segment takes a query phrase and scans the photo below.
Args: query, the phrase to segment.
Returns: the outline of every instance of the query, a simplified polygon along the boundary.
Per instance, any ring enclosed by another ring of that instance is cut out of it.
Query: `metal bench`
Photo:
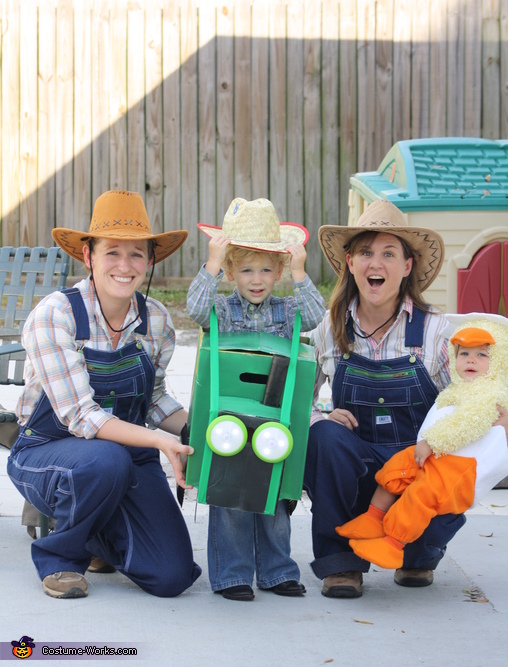
[[[23,326],[30,312],[40,299],[54,291],[65,287],[69,270],[69,256],[59,248],[27,247],[18,247],[5,246],[0,248],[0,385],[24,385],[24,376],[25,352],[20,342]],[[12,410],[0,409],[0,444],[10,448],[16,439],[18,430],[16,414]],[[48,533],[48,518],[41,515],[41,536]]]

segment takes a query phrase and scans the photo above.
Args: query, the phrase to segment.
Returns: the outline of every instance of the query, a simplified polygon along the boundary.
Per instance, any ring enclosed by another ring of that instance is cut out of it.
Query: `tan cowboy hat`
[[[189,233],[184,230],[173,231],[157,234],[153,234],[144,203],[139,193],[124,191],[108,191],[100,195],[96,200],[88,233],[65,228],[56,228],[52,230],[53,239],[68,255],[84,263],[83,248],[89,239],[150,240],[154,242],[155,263],[162,261],[178,249],[184,243]]]
[[[293,243],[305,244],[309,236],[308,231],[300,224],[289,222],[280,222],[273,205],[269,200],[261,198],[252,201],[248,201],[242,198],[235,198],[231,203],[225,216],[222,227],[213,226],[198,222],[198,228],[210,238],[222,235],[229,239],[232,245],[268,252],[287,253],[286,246]]]
[[[385,200],[377,200],[367,207],[354,226],[323,225],[318,232],[320,245],[328,262],[339,277],[343,275],[346,264],[346,257],[351,240],[360,234],[366,232],[382,232],[391,234],[405,240],[412,248],[415,259],[413,269],[416,275],[421,293],[431,284],[438,274],[444,259],[444,242],[441,236],[433,230],[426,228],[409,226],[402,212],[390,202]]]

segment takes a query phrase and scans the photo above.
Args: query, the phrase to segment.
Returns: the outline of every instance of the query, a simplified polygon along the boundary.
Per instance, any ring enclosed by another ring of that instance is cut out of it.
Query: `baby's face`
[[[464,347],[459,345],[457,350],[455,363],[457,372],[460,378],[466,381],[471,381],[487,373],[489,369],[489,344],[485,344],[473,347]]]

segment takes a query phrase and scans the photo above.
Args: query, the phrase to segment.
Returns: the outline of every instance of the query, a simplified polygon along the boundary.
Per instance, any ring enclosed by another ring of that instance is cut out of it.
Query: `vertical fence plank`
[[[56,225],[65,227],[76,228],[73,212],[73,106],[74,99],[73,94],[73,2],[69,0],[57,0],[56,7],[57,12],[56,53],[57,64],[56,103],[56,219]]]
[[[340,177],[339,168],[339,44],[339,6],[337,0],[326,0],[323,4],[322,47],[322,90],[321,94],[323,111],[322,160],[322,189],[323,193],[322,224],[337,224],[339,211],[339,192],[338,185]],[[321,261],[321,270],[324,278],[331,279],[334,274],[332,269],[322,256]]]
[[[482,60],[483,78],[482,103],[483,137],[491,139],[499,138],[500,128],[500,109],[501,105],[500,94],[500,64],[499,59],[500,55],[499,34],[499,0],[482,0],[482,28],[483,56]]]
[[[75,55],[74,74],[74,158],[73,181],[74,197],[73,195],[74,224],[77,229],[87,230],[89,226],[91,217],[92,142],[93,138],[92,127],[92,115],[90,111],[92,107],[92,42],[90,6],[86,3],[76,3],[74,9],[74,51]],[[107,97],[104,101],[107,107]]]
[[[430,44],[429,49],[430,71],[429,114],[429,134],[433,137],[445,136],[446,132],[447,69],[445,65],[447,56],[447,41],[446,37],[447,25],[447,5],[440,0],[430,0]]]
[[[479,137],[481,132],[481,66],[482,62],[481,29],[481,4],[468,2],[463,6],[465,35],[464,72],[465,83],[464,96],[464,132],[465,136]]]
[[[252,198],[265,197],[269,190],[268,183],[269,174],[268,169],[268,38],[267,38],[269,26],[268,0],[253,0],[252,11],[252,111]]]
[[[379,0],[376,6],[376,49],[375,53],[376,69],[376,131],[374,137],[374,163],[376,167],[380,164],[386,153],[392,147],[392,96],[391,92],[393,87],[393,0]]]
[[[500,73],[501,83],[501,87],[500,91],[501,97],[500,137],[508,137],[508,0],[501,0],[500,9],[500,55],[501,69]]]
[[[199,257],[198,248],[198,232],[197,228],[198,216],[198,167],[197,163],[198,149],[197,139],[198,135],[197,127],[198,121],[197,109],[198,91],[197,66],[197,9],[195,0],[181,5],[181,121],[181,150],[182,226],[189,231],[189,236],[183,247],[183,264],[187,275],[197,273]]]
[[[429,136],[429,90],[430,86],[429,71],[429,0],[421,0],[413,5],[414,14],[412,24],[412,75],[413,91],[411,103],[412,107],[412,137],[417,138]]]
[[[357,80],[358,94],[357,104],[358,112],[358,146],[357,167],[359,171],[372,170],[377,167],[374,156],[374,140],[376,116],[376,107],[378,102],[375,85],[375,4],[369,0],[357,0],[358,13],[357,18],[357,66],[358,76]]]
[[[143,3],[134,0],[128,3],[127,20],[128,39],[127,50],[127,102],[128,106],[127,119],[128,145],[128,156],[127,173],[129,190],[138,192],[145,198],[145,83],[144,76],[145,72],[144,41],[145,17]]]
[[[118,44],[110,40],[110,13],[109,0],[93,0],[91,20],[92,20],[92,74],[91,81],[92,93],[92,161],[91,196],[92,202],[101,194],[110,189],[111,178],[110,153],[110,124],[112,96],[112,83],[111,68],[118,47],[125,52],[122,41]]]
[[[163,204],[162,143],[163,139],[162,118],[162,77],[161,8],[158,3],[147,5],[146,10],[145,47],[145,70],[146,92],[145,96],[146,114],[146,203],[147,213],[154,233],[160,233],[164,231],[163,218]],[[155,266],[154,275],[162,276],[164,267],[164,262]]]
[[[214,3],[202,2],[199,8],[198,72],[199,76],[198,85],[198,119],[199,133],[198,137],[199,145],[198,163],[199,177],[199,206],[198,215],[199,221],[209,224],[218,225],[222,219],[218,220],[217,211],[216,188],[216,110],[215,101],[216,47],[217,43],[216,32],[216,8]],[[199,252],[199,266],[206,262],[208,255],[208,239],[202,234],[198,234]],[[250,132],[248,139],[250,141]]]
[[[163,7],[163,92],[164,154],[163,158],[164,188],[163,208],[164,212],[164,227],[166,231],[181,229],[181,178],[180,161],[181,157],[180,134],[180,11],[178,3],[171,0],[165,0]],[[165,263],[166,275],[175,276],[182,276],[182,260],[183,248],[176,253],[172,255],[169,264]]]
[[[356,58],[356,44],[357,24],[356,7],[354,3],[340,2],[340,42],[339,47],[341,76],[339,85],[340,89],[340,161],[339,200],[339,223],[346,225],[348,220],[348,201],[349,177],[357,171],[357,104],[356,89],[357,81]]]
[[[19,187],[20,205],[20,218],[19,241],[21,245],[35,246],[37,242],[37,227],[34,223],[37,211],[37,63],[37,11],[22,2],[20,16],[20,42],[23,46],[20,51],[20,162],[20,183]]]
[[[321,177],[321,92],[320,88],[321,78],[321,42],[320,38],[321,22],[321,3],[316,0],[307,0],[304,4],[304,33],[306,37],[304,47],[304,178],[305,186],[304,191],[305,223],[310,235],[306,248],[307,252],[307,272],[313,281],[319,282],[321,278],[321,267],[322,255],[319,244],[317,232],[322,220]]]
[[[269,192],[266,196],[270,198],[281,220],[287,220],[287,178],[286,145],[287,141],[286,126],[286,6],[278,2],[272,2],[270,7],[269,50],[270,57],[269,86],[269,123],[270,127],[269,174]]]
[[[218,208],[217,217],[222,218],[234,196],[234,139],[233,100],[233,61],[234,57],[233,48],[233,15],[234,3],[230,0],[218,6],[217,17],[217,204]]]
[[[446,128],[448,136],[462,136],[464,127],[464,56],[463,23],[461,0],[449,0],[448,5],[447,56],[447,124]]]
[[[411,0],[394,0],[393,33],[393,107],[392,130],[393,142],[410,139],[411,130],[411,27],[412,23]]]
[[[124,190],[128,189],[127,158],[127,149],[128,145],[127,136],[127,15],[126,6],[123,0],[112,0],[110,12],[110,41],[113,46],[110,67],[109,97],[110,101],[109,107],[110,125],[109,129],[110,139],[110,150],[109,154],[110,168],[110,188]]]
[[[303,101],[304,60],[303,49],[304,36],[303,11],[303,0],[294,0],[287,6],[287,79],[290,84],[287,90],[286,112],[287,132],[287,163],[290,170],[287,181],[287,219],[303,225],[304,221],[303,184]]]
[[[43,0],[39,3],[38,50],[38,185],[38,206],[37,213],[38,243],[44,247],[48,247],[53,245],[51,230],[55,225],[55,215],[56,125],[55,111],[56,101],[56,25],[55,6],[53,0]]]
[[[252,91],[251,66],[251,5],[250,0],[237,0],[235,4],[234,25],[235,36],[234,41],[234,127],[234,197],[242,197],[251,200],[251,135],[252,131],[251,116]]]
[[[19,190],[20,168],[19,141],[19,110],[19,0],[3,0],[2,7],[2,76],[1,80],[2,125],[1,129],[2,141],[2,245],[17,245],[18,241],[19,219],[19,205],[20,201]]]

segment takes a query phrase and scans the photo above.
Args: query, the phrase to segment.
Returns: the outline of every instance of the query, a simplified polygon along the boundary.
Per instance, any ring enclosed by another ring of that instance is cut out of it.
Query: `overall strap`
[[[90,336],[90,330],[88,316],[81,293],[78,288],[73,287],[62,290],[68,299],[70,303],[76,325],[76,340],[89,340]]]
[[[271,297],[271,303],[273,318],[274,323],[282,323],[286,321],[285,303],[285,299],[280,297]]]
[[[145,298],[140,292],[136,291],[136,296],[138,308],[138,312],[140,313],[140,324],[136,327],[135,331],[141,335],[146,335],[147,331],[147,320],[148,322],[147,310],[145,306]]]
[[[423,347],[424,322],[426,316],[426,312],[413,305],[413,311],[411,321],[408,316],[406,320],[405,339],[405,347]]]

